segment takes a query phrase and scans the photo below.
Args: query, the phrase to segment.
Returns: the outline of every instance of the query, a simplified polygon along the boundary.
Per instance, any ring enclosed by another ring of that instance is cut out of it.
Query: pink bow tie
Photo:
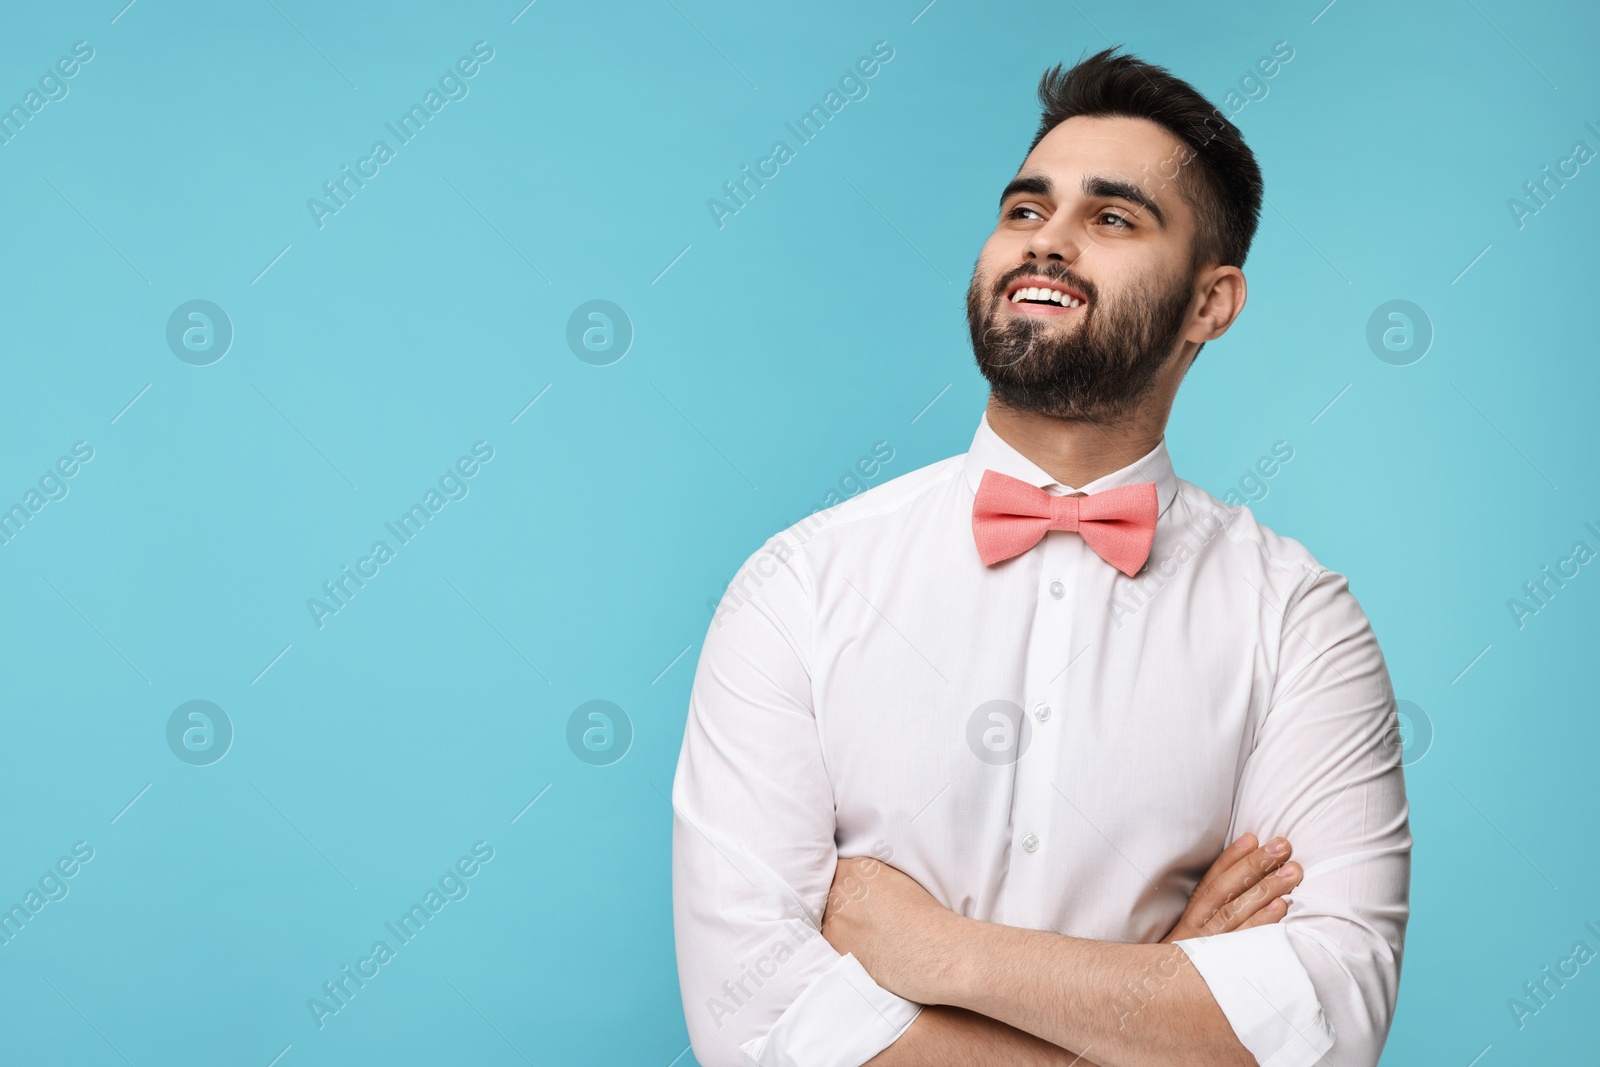
[[[1153,539],[1158,510],[1158,493],[1154,482],[1132,484],[1082,496],[1058,496],[1029,483],[991,469],[984,472],[974,500],[973,531],[980,557],[987,566],[1020,554],[1035,546],[1049,530],[1075,531],[1103,559],[1130,577],[1136,574],[1147,560]]]

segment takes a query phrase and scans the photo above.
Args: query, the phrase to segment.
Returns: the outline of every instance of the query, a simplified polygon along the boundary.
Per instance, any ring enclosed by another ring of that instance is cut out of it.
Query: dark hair
[[[1069,70],[1059,64],[1042,75],[1037,93],[1044,113],[1029,152],[1058,124],[1075,116],[1120,116],[1142,118],[1164,127],[1194,154],[1179,164],[1176,180],[1180,194],[1196,213],[1197,233],[1191,259],[1192,270],[1210,264],[1242,266],[1257,228],[1263,196],[1263,184],[1259,166],[1237,127],[1192,86],[1164,69],[1129,55],[1114,55],[1117,45],[1081,60]],[[1161,174],[1162,181],[1174,180],[1174,175]]]

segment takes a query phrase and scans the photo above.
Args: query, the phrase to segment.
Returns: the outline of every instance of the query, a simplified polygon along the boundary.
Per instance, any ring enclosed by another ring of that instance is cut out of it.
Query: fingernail
[[[1284,853],[1288,850],[1288,842],[1283,837],[1278,837],[1269,842],[1265,849],[1270,853],[1276,855],[1280,855]]]
[[[1298,872],[1293,864],[1287,864],[1276,872],[1277,876],[1282,879],[1287,880],[1292,879]]]

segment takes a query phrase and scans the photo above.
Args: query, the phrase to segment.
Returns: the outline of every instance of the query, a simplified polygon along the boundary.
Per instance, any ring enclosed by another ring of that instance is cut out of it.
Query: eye
[[[1114,220],[1112,228],[1121,228],[1132,229],[1134,227],[1131,221],[1125,217],[1115,212],[1109,211],[1103,211],[1096,217],[1102,220],[1107,219]]]
[[[1019,204],[1011,209],[1006,216],[1009,219],[1019,219],[1027,217],[1030,215],[1034,218],[1042,219],[1044,216],[1031,206]]]

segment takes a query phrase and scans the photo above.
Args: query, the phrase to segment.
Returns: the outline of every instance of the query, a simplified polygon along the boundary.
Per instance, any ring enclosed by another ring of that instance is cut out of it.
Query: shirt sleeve
[[[1277,677],[1269,707],[1237,787],[1231,839],[1248,830],[1263,841],[1280,834],[1288,838],[1305,873],[1286,916],[1276,924],[1176,942],[1187,952],[1242,1043],[1264,1067],[1374,1067],[1380,1058],[1396,1004],[1409,894],[1411,838],[1398,732],[1397,707],[1385,663],[1367,619],[1339,573],[1320,569],[1309,575],[1284,611]]]
[[[758,1065],[769,1067],[857,1067],[899,1038],[922,1008],[881,988],[852,954],[841,955],[820,935],[820,923],[837,863],[834,802],[813,714],[809,668],[811,621],[809,589],[795,554],[779,535],[747,560],[721,600],[699,657],[672,795],[673,916],[680,984],[691,1045],[703,1067]]]

